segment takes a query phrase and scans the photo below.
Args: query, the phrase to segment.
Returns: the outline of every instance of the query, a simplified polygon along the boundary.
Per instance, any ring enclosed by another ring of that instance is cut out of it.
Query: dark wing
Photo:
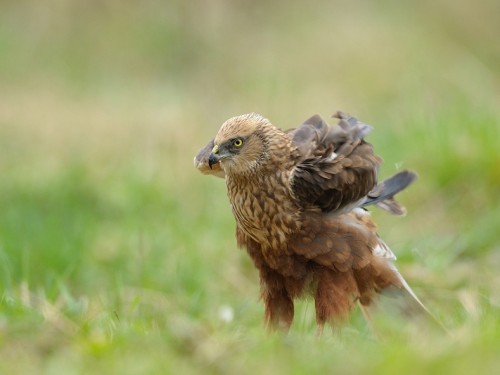
[[[407,212],[405,208],[395,200],[394,196],[412,183],[417,177],[415,173],[408,171],[402,171],[378,184],[368,193],[361,206],[375,205],[395,215],[403,215]]]
[[[325,212],[347,210],[362,203],[368,193],[376,186],[378,168],[382,160],[374,154],[372,146],[364,140],[364,136],[369,133],[371,127],[342,112],[338,112],[333,116],[338,118],[339,122],[337,126],[330,127],[320,116],[316,115],[307,120],[291,134],[294,144],[298,151],[297,164],[294,168],[290,181],[292,192],[296,199],[305,207],[318,207]]]
[[[194,159],[194,165],[201,173],[211,175],[222,178],[225,178],[225,174],[219,163],[213,164],[211,169],[209,165],[208,160],[209,156],[214,146],[214,140],[212,139],[206,146],[201,149]]]

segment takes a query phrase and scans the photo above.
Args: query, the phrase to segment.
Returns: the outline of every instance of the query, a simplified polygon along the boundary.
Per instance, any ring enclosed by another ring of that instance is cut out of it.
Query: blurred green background
[[[497,234],[500,228],[500,3],[496,1],[310,1],[120,1],[0,1],[0,373],[13,374],[49,374],[288,373],[393,374],[493,373],[500,368],[500,247]],[[409,213],[403,220],[374,210],[382,236],[399,257],[397,265],[421,298],[451,333],[408,330],[404,322],[396,326],[382,343],[374,340],[358,312],[341,332],[327,333],[316,340],[312,301],[299,302],[292,332],[287,337],[264,332],[262,304],[258,300],[258,276],[244,252],[236,249],[233,221],[222,180],[200,175],[193,167],[193,157],[228,117],[253,111],[263,114],[279,127],[295,127],[315,112],[327,117],[339,108],[376,127],[369,139],[384,159],[383,178],[404,167],[417,171],[420,180],[400,196]]]

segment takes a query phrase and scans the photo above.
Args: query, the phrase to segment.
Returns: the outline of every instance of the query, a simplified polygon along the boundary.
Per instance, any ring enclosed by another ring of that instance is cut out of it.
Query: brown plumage
[[[321,328],[325,322],[344,321],[357,301],[363,307],[371,305],[378,293],[385,290],[399,293],[418,309],[424,309],[393,264],[394,255],[376,233],[376,227],[364,206],[374,204],[394,214],[402,215],[405,209],[394,199],[394,195],[409,185],[416,178],[412,172],[404,171],[377,185],[377,171],[382,159],[374,155],[372,146],[363,139],[372,128],[341,112],[336,112],[339,124],[330,128],[317,114],[295,129],[283,131],[275,127],[265,118],[256,114],[237,116],[226,121],[212,141],[199,152],[195,159],[195,165],[201,172],[225,178],[229,199],[237,224],[237,244],[246,249],[260,273],[262,299],[265,304],[266,321],[273,327],[281,326],[287,328],[291,325],[294,314],[293,300],[309,293],[314,297],[317,322]]]

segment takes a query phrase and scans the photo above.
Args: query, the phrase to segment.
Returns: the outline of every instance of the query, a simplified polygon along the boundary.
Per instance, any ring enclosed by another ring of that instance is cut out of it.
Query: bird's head
[[[219,161],[226,174],[247,174],[259,168],[268,159],[269,133],[277,129],[273,127],[269,121],[260,115],[252,113],[231,118],[224,123],[219,130],[214,140],[214,146],[208,160],[210,167]]]

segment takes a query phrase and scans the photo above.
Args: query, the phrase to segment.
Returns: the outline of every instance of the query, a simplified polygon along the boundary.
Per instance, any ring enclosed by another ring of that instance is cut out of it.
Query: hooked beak
[[[219,149],[218,145],[215,145],[212,150],[211,154],[209,155],[208,162],[210,169],[212,169],[212,165],[217,164],[220,160],[221,158],[219,154]]]
[[[211,169],[212,169],[212,165],[217,164],[220,160],[221,158],[213,153],[212,152],[209,156],[208,160],[208,164],[210,168]]]

